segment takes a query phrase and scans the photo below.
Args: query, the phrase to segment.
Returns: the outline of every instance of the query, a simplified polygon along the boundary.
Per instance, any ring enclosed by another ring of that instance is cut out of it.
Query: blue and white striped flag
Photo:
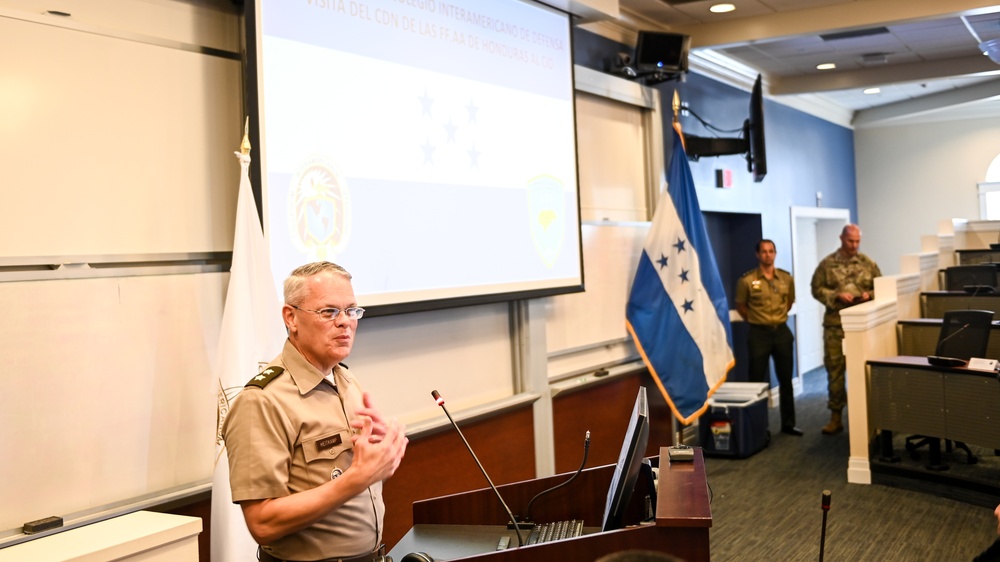
[[[679,130],[675,126],[673,138],[673,153],[668,172],[668,190],[661,195],[638,266],[626,310],[626,325],[644,361],[675,415],[683,424],[691,423],[706,410],[708,398],[724,381],[734,362],[728,304],[697,199],[696,192]]]

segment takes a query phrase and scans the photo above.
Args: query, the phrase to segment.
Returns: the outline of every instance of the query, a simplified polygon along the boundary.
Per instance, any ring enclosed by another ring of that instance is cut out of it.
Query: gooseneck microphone
[[[938,346],[948,341],[962,332],[970,326],[970,323],[965,323],[965,324],[941,340],[938,344]]]
[[[825,539],[827,518],[827,514],[830,508],[831,496],[831,492],[825,489],[822,493],[822,501],[821,505],[823,513],[822,521],[821,540],[819,558],[819,562],[823,562],[824,554]]]
[[[933,355],[927,358],[929,364],[936,366],[948,367],[963,366],[969,362],[957,358]],[[953,332],[942,339],[937,344],[938,350],[942,349],[943,344],[964,331],[970,326],[970,323],[966,323]]]
[[[457,424],[452,417],[445,406],[445,402],[443,398],[437,390],[433,390],[431,394],[438,406],[440,406],[457,432],[479,468],[486,479],[490,487],[496,495],[510,519],[517,537],[519,547],[524,545],[523,539],[519,530],[519,526],[510,509],[487,473]]]
[[[585,435],[584,452],[583,459],[580,466],[569,479],[557,485],[538,493],[529,501],[525,510],[525,520],[529,522],[532,520],[530,516],[532,506],[535,501],[542,496],[565,486],[571,483],[582,471],[585,467],[589,450],[590,440],[590,431],[588,430]]]

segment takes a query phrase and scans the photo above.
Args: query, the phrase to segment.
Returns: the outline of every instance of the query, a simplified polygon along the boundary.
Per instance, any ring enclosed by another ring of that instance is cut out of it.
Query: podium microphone
[[[948,367],[962,366],[967,365],[968,362],[962,359],[933,355],[927,357],[929,364],[937,366]],[[969,327],[972,323],[965,323],[955,331],[938,341],[937,346],[938,349],[942,349],[943,344],[961,333]]]
[[[507,505],[471,447],[459,427],[445,407],[445,402],[443,398],[437,390],[433,390],[431,393],[437,404],[442,409],[457,432],[493,491],[496,495],[510,519],[517,537],[519,547],[524,545],[523,539],[519,530],[519,526],[510,509]]]
[[[822,493],[822,504],[821,504],[823,513],[820,550],[819,558],[819,562],[823,562],[827,519],[827,514],[830,508],[831,496],[831,492],[825,489]]]

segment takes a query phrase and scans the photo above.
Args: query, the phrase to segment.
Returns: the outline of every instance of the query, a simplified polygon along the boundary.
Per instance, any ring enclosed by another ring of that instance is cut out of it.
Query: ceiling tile
[[[826,33],[850,31],[850,18],[831,18],[831,30],[816,29],[816,18],[783,18],[772,28],[781,29],[785,37],[773,37],[763,33],[745,42],[711,50],[768,76],[788,78],[821,76],[815,65],[833,61],[842,75],[834,82],[870,83],[873,75],[907,79],[905,83],[881,83],[882,93],[873,96],[860,94],[861,88],[833,91],[818,91],[811,94],[845,108],[858,110],[971,85],[970,79],[980,80],[991,64],[983,61],[977,42],[1000,38],[1000,0],[994,5],[982,5],[969,0],[940,0],[941,17],[928,17],[926,3],[918,3],[915,13],[909,14],[900,0],[731,0],[738,9],[728,14],[712,14],[707,10],[717,0],[699,0],[672,5],[668,0],[619,0],[622,11],[642,16],[636,21],[658,22],[665,31],[676,25],[710,27],[716,23],[729,27],[743,18],[754,18],[747,23],[764,29],[769,18],[804,10],[823,8],[823,13],[855,14],[860,3],[870,7],[874,13],[891,13],[891,21],[875,22],[870,19],[860,29],[884,26],[889,33],[825,41],[818,36]],[[956,71],[973,73],[941,77],[942,61],[953,61]],[[960,10],[986,12],[961,18],[955,14]],[[927,63],[926,78],[920,78],[921,63]],[[874,57],[865,56],[885,53],[884,64]],[[818,86],[832,83],[826,79],[816,81]],[[857,78],[850,79],[852,70]]]

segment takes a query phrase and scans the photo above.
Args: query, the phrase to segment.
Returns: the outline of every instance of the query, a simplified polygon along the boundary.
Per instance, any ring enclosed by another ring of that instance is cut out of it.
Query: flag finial
[[[244,134],[240,148],[243,155],[248,155],[250,151],[251,147],[248,135],[249,123],[249,118],[247,115],[245,122]],[[675,117],[676,119],[676,112]]]
[[[680,101],[679,96],[677,90],[674,90],[672,103],[673,115],[673,121],[677,123],[680,107]]]

